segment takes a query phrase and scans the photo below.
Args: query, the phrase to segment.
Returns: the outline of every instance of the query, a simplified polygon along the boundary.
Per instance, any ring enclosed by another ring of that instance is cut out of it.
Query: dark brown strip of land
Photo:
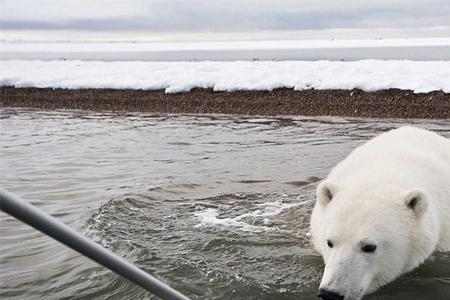
[[[167,94],[162,90],[151,91],[147,90],[85,89],[72,90],[66,89],[0,87],[0,107],[10,107],[33,108],[46,110],[65,109],[75,109],[99,111],[116,111],[167,113],[191,113],[206,114],[210,113],[229,114],[264,115],[340,116],[355,117],[392,118],[426,118],[445,119],[450,117],[450,94],[438,91],[427,93],[415,93],[411,91],[394,89],[371,92],[366,92],[359,90],[313,90],[295,91],[291,89],[279,89],[271,91],[254,91],[216,92],[209,89],[195,89],[189,92],[176,94]]]

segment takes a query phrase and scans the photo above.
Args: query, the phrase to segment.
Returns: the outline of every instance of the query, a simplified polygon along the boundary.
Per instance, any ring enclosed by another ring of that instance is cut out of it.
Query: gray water
[[[231,116],[104,114],[89,112],[50,112],[2,109],[0,113],[0,142],[1,152],[0,185],[20,196],[145,270],[154,274],[193,299],[315,299],[323,267],[321,259],[309,245],[308,222],[316,185],[332,167],[356,146],[379,133],[406,124],[410,124],[434,130],[450,138],[450,120],[389,120],[291,117],[263,118]],[[156,299],[146,292],[40,233],[0,212],[0,298],[5,299]],[[366,299],[450,299],[450,253],[434,254],[421,268],[381,289]]]
[[[300,38],[292,40],[292,37],[275,42],[266,40],[254,41],[254,36],[249,40],[238,41],[192,42],[184,42],[180,41],[159,43],[145,42],[61,42],[4,42],[0,41],[0,60],[42,60],[46,61],[59,60],[106,61],[233,61],[290,61],[294,60],[305,61],[329,60],[334,61],[354,61],[368,59],[431,61],[450,60],[450,44],[446,39],[436,38],[428,40],[418,39],[390,39],[386,40],[377,38],[371,40],[364,36],[364,40],[342,41],[334,37],[323,40],[305,40],[305,34]],[[445,38],[449,37],[447,32]]]

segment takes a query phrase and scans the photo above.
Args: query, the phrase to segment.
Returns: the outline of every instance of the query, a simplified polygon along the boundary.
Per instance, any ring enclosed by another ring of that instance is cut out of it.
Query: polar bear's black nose
[[[323,289],[320,289],[319,292],[318,297],[324,300],[344,300],[344,296],[341,295],[337,293]]]

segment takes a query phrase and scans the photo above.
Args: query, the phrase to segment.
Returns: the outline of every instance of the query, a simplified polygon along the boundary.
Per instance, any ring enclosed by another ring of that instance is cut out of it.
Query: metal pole
[[[147,290],[159,297],[166,300],[190,300],[188,298],[137,267],[82,235],[71,228],[28,203],[12,194],[0,188],[0,206],[1,210],[42,232],[98,263],[113,271]]]

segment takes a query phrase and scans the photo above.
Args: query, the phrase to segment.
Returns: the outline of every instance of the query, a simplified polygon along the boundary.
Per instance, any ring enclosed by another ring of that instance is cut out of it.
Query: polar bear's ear
[[[423,190],[419,189],[414,189],[407,192],[407,193],[404,199],[405,203],[408,208],[413,210],[413,211],[417,217],[421,217],[426,211],[428,206],[428,201],[426,193]]]
[[[335,184],[329,181],[325,181],[321,183],[320,183],[317,189],[316,193],[317,201],[323,206],[325,206],[331,201],[337,190],[337,189]]]

